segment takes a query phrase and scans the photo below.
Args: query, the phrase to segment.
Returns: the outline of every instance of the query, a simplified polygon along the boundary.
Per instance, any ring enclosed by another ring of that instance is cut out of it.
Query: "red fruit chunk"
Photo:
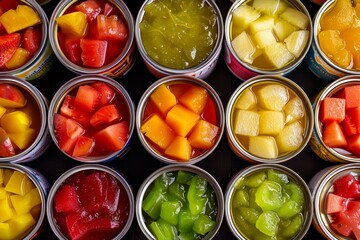
[[[116,59],[121,54],[123,49],[124,49],[124,44],[117,42],[113,42],[109,41],[107,46],[106,59],[106,63],[109,63]]]
[[[352,231],[352,226],[351,221],[352,221],[349,216],[346,212],[338,212],[333,215],[334,217],[334,221],[330,224],[331,228],[340,234],[347,237],[350,236],[350,235]]]
[[[79,204],[78,195],[76,187],[68,185],[65,185],[57,191],[54,197],[54,202],[56,211],[59,212],[65,212],[67,213],[79,210],[80,208]]]
[[[360,134],[360,107],[355,107],[357,108],[353,108],[346,111],[346,115],[348,115],[351,119],[352,123],[356,129],[358,134],[359,132]]]
[[[2,128],[0,128],[0,156],[3,157],[8,157],[13,156],[15,155],[15,151],[11,141],[8,135],[4,129]]]
[[[74,106],[75,106],[84,110],[84,111],[91,112],[95,111],[100,105],[101,95],[101,93],[94,88],[89,85],[83,85],[79,87],[75,97]]]
[[[339,98],[333,98],[327,97],[322,100],[320,108],[320,121],[323,123],[327,123],[333,121],[335,121],[340,122],[344,120],[345,116],[345,99]]]
[[[81,56],[82,61],[84,66],[91,67],[101,67],[104,65],[105,61],[107,45],[107,42],[103,40],[84,39],[80,39],[80,46],[82,51]]]
[[[5,35],[1,35],[0,38],[0,68],[4,67],[5,65],[11,58],[20,44],[21,36],[19,33],[13,33],[11,34]]]
[[[103,205],[107,211],[111,214],[115,213],[118,207],[120,199],[120,194],[122,194],[126,195],[126,192],[122,193],[120,189],[120,185],[117,179],[116,179],[112,176],[108,174],[107,173],[107,177],[109,185],[108,188],[107,193],[105,197],[104,203]],[[122,204],[125,205],[125,204],[126,203]]]
[[[358,133],[357,128],[357,127],[353,121],[351,115],[350,116],[347,112],[345,115],[345,117],[341,124],[343,128],[344,132],[344,133],[347,137],[350,136],[354,135],[354,134]]]
[[[102,13],[106,16],[109,16],[113,9],[113,5],[112,5],[109,3],[105,3],[104,9],[104,13]]]
[[[356,155],[360,156],[360,134],[357,134],[352,136],[347,139],[347,143],[348,143],[346,147],[347,150]]]
[[[91,21],[95,20],[98,15],[101,11],[101,7],[96,1],[92,0],[87,0],[76,6],[75,9],[84,13],[87,15],[87,19],[90,21]]]
[[[96,143],[96,148],[100,149],[100,151],[111,152],[121,150],[124,146],[128,138],[128,127],[126,122],[122,120],[122,122],[111,125],[95,133],[94,136]]]
[[[20,1],[18,0],[4,0],[0,1],[0,13],[3,12],[5,12],[11,9],[14,9],[15,11],[16,7],[20,4]]]
[[[64,53],[69,60],[74,63],[79,65],[80,64],[82,63],[81,57],[80,38],[65,38],[64,43]]]
[[[360,107],[360,87],[359,85],[355,85],[353,86],[345,87],[344,90],[344,94],[346,102],[346,109],[348,109],[356,107]]]
[[[27,101],[25,97],[19,89],[13,85],[4,83],[0,85],[0,105],[4,107],[10,108],[14,108],[23,107],[26,105]]]
[[[112,104],[111,105],[107,105],[102,107],[95,112],[90,119],[90,123],[93,127],[98,128],[100,128],[108,126],[120,120],[122,116],[121,115],[121,114],[117,108],[116,105]]]
[[[348,199],[337,195],[332,193],[329,193],[326,200],[326,213],[329,214],[335,213],[338,212],[342,212],[346,211]]]
[[[128,31],[125,23],[116,15],[106,16],[101,14],[97,16],[97,31],[98,39],[105,40],[114,40],[121,41],[126,39],[128,34]]]
[[[106,177],[102,174],[99,173],[101,172],[95,172],[91,174],[86,176],[82,179],[80,183],[78,192],[79,196],[79,199],[83,207],[88,211],[94,212],[95,211],[99,210],[99,209],[103,204],[105,198],[104,196],[106,193],[108,187],[108,183]]]
[[[90,113],[82,110],[74,105],[75,99],[76,98],[70,95],[66,95],[64,100],[62,104],[60,109],[60,113],[65,116],[71,118],[75,120],[83,126],[86,127],[90,125],[89,118],[90,120],[91,115]]]
[[[217,123],[217,119],[216,108],[213,101],[210,98],[208,99],[203,111],[202,116],[204,119],[214,125],[218,124]]]
[[[101,93],[101,98],[100,102],[102,106],[107,104],[111,102],[115,96],[115,93],[112,88],[105,83],[103,82],[96,82],[89,85],[93,87]]]
[[[93,138],[92,137],[80,136],[77,140],[72,155],[75,157],[81,157],[88,156],[92,151],[95,144],[95,142]]]
[[[346,175],[339,178],[333,183],[334,193],[335,194],[342,197],[349,198],[355,198],[360,196],[360,189],[358,181],[357,181],[353,175],[349,174]]]
[[[325,128],[323,132],[322,139],[326,146],[330,147],[331,148],[338,148],[345,147],[347,144],[343,131],[340,124],[336,121],[332,121],[332,122],[326,125],[325,124]]]
[[[31,55],[34,55],[38,50],[40,46],[41,42],[42,33],[40,28],[29,27],[24,30],[22,38],[22,47],[30,52]]]

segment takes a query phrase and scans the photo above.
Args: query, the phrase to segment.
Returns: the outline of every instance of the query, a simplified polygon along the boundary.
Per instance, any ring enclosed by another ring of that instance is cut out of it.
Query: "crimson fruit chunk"
[[[55,208],[57,212],[71,212],[76,211],[80,209],[78,195],[77,190],[75,187],[68,185],[64,185],[56,194],[54,198]]]

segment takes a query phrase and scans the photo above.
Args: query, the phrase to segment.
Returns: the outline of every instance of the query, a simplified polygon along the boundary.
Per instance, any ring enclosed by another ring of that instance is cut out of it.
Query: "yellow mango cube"
[[[4,187],[0,187],[0,200],[5,199],[7,197],[7,193]]]
[[[191,86],[188,90],[179,97],[179,102],[194,112],[200,115],[202,112],[207,102],[208,96],[208,92],[205,88],[198,86]]]
[[[246,136],[257,136],[259,132],[259,125],[260,117],[259,113],[255,112],[256,111],[242,110],[238,110],[235,114],[233,126],[234,126],[234,130],[235,134]]]
[[[271,136],[256,136],[252,137],[249,137],[249,147],[248,152],[258,157],[265,158],[276,158],[278,155],[278,151],[276,143],[275,138]]]
[[[200,116],[192,111],[188,109],[180,104],[177,104],[169,111],[167,115],[165,120],[168,125],[179,135],[182,136],[186,136],[196,124],[200,118]]]
[[[153,114],[142,124],[141,129],[142,133],[154,143],[162,149],[166,149],[171,142],[172,142],[176,135],[174,132],[160,116],[156,114]]]
[[[29,128],[25,130],[25,131],[17,133],[8,133],[8,135],[11,141],[21,150],[28,148],[34,140],[36,136],[36,130],[31,128]]]
[[[11,194],[7,194],[7,196],[3,199],[0,200],[0,223],[3,222],[7,221],[13,217],[15,213],[14,213],[13,209],[10,204],[11,204],[8,196]]]
[[[32,118],[27,114],[22,111],[18,110],[16,111],[15,111],[4,114],[0,121],[1,127],[8,133],[18,133],[26,131],[31,125],[32,123]]]
[[[7,191],[15,194],[24,195],[30,191],[31,189],[35,188],[35,185],[34,184],[25,174],[18,171],[14,171],[8,183],[6,184],[5,189]]]
[[[31,209],[35,206],[41,203],[41,198],[39,192],[37,188],[35,188],[30,191],[30,192],[23,196],[14,194],[10,197],[12,205],[14,208],[17,215],[21,215],[26,213],[30,213]]]
[[[151,92],[150,98],[155,105],[156,105],[158,109],[162,114],[164,116],[166,116],[167,112],[177,103],[177,100],[175,96],[169,89],[166,85],[162,84],[156,88],[152,94]]]
[[[19,4],[16,9],[16,10],[11,9],[7,11],[0,16],[0,22],[4,27],[8,34],[13,33],[34,25],[41,23],[41,20],[38,14],[29,6],[21,4]]]
[[[10,169],[3,169],[3,186],[6,186],[10,179],[14,171]]]
[[[219,127],[208,122],[204,120],[199,120],[190,134],[188,140],[190,143],[192,147],[203,149],[209,149],[214,145],[215,141],[220,129]]]
[[[302,125],[300,121],[296,121],[292,123],[285,126],[283,130],[276,136],[276,140],[279,151],[279,153],[285,153],[297,150],[301,145],[303,142],[304,127]]]
[[[9,223],[4,223],[0,222],[0,239],[4,240],[7,239],[12,239],[12,235],[13,235],[10,229]]]
[[[191,158],[192,148],[189,142],[186,138],[181,136],[177,136],[170,144],[166,149],[165,152],[166,155],[173,157],[179,160],[186,161],[187,161]]]
[[[8,221],[11,231],[15,236],[13,237],[17,238],[22,237],[29,231],[33,228],[36,223],[35,219],[34,219],[30,213],[29,213],[13,217],[12,219]]]
[[[259,134],[270,135],[276,135],[281,132],[284,127],[285,123],[285,117],[283,112],[273,111],[261,111],[259,112],[260,116],[259,129]]]
[[[63,15],[57,18],[56,21],[62,32],[71,35],[79,37],[81,37],[85,35],[87,26],[87,18],[86,14],[79,11],[75,12],[74,12]]]
[[[8,69],[15,69],[22,66],[27,62],[30,55],[30,53],[28,50],[18,47],[15,52],[9,61],[6,62],[5,65]]]

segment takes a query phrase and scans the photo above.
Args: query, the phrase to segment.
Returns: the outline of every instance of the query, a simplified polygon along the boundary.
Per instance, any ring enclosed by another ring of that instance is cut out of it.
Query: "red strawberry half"
[[[20,44],[21,36],[19,33],[11,33],[13,34],[4,35],[0,36],[0,68],[4,67],[5,63],[9,61],[13,55]]]
[[[98,128],[106,127],[107,126],[120,120],[122,116],[121,115],[120,111],[117,109],[116,105],[112,104],[111,105],[107,105],[102,107],[95,112],[90,119],[90,123],[93,127]]]

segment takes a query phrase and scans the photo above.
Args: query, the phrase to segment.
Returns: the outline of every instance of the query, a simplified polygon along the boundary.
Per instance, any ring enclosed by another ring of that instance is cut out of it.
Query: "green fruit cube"
[[[179,235],[179,240],[201,240],[202,238],[202,236],[197,234],[192,231],[190,232],[181,232]]]
[[[169,186],[168,191],[169,195],[182,202],[183,203],[187,202],[186,201],[186,191],[188,189],[184,187],[186,186],[177,182],[174,182]]]
[[[270,135],[276,135],[281,132],[284,127],[285,123],[285,117],[283,112],[275,111],[260,111],[259,114],[260,114],[259,133],[259,134]]]
[[[301,29],[305,29],[309,27],[310,21],[310,20],[306,14],[294,8],[287,8],[282,12],[283,13],[279,16],[290,23],[295,26]]]
[[[284,67],[294,60],[294,57],[286,47],[285,43],[279,42],[275,42],[275,43],[268,45],[264,48],[264,53],[267,58],[273,66],[277,69],[283,68]]]
[[[255,239],[256,234],[260,233],[258,229],[255,226],[255,225],[248,223],[241,214],[240,215],[239,209],[235,209],[234,213],[233,214],[234,221],[240,232],[249,239]]]
[[[308,30],[298,30],[300,31],[296,31],[290,34],[284,41],[288,50],[296,57],[299,57],[305,48],[306,44],[307,44],[309,39],[309,35],[310,35]]]
[[[271,211],[264,211],[259,217],[257,221],[256,222],[256,228],[266,235],[271,236],[275,236],[278,230],[278,225],[280,221],[280,219],[278,215],[275,212]]]
[[[261,184],[266,178],[266,173],[263,171],[259,171],[261,172],[254,173],[246,177],[243,184],[248,187],[259,187]]]
[[[231,41],[231,44],[237,56],[243,61],[247,63],[251,64],[254,60],[253,56],[256,51],[256,47],[255,45],[248,34],[247,34],[245,30],[238,35]]]
[[[298,27],[295,26],[284,20],[284,19],[279,18],[275,20],[274,27],[273,29],[278,40],[282,42],[293,32],[298,30]]]
[[[273,29],[268,29],[260,31],[259,31],[255,33],[253,37],[258,47],[262,49],[268,46],[270,46],[276,43],[277,43],[276,37],[275,36],[272,30]]]
[[[265,15],[261,17],[250,23],[248,27],[249,31],[253,34],[257,33],[257,32],[265,30],[272,30],[274,26],[274,18],[270,16]]]
[[[286,219],[292,218],[292,217],[301,212],[303,208],[301,204],[300,206],[296,201],[290,199],[290,200],[284,203],[276,212],[278,213],[279,217]]]
[[[204,195],[206,193],[207,189],[207,181],[203,178],[197,175],[195,175],[192,179],[187,194],[188,206],[190,210],[191,213],[195,215],[204,212],[205,208],[205,205],[208,200]]]
[[[260,206],[256,203],[256,196],[257,188],[250,188],[248,192],[249,192],[249,207],[255,209],[262,210]]]
[[[291,182],[285,186],[285,190],[289,193],[291,199],[295,201],[300,205],[303,206],[305,202],[305,197],[303,191],[300,186],[295,183]]]
[[[303,102],[299,97],[295,97],[291,99],[290,99],[288,103],[286,104],[284,108],[285,116],[285,122],[288,123],[295,122],[293,121],[299,120],[304,117],[305,113]]]
[[[259,105],[264,108],[268,110],[278,111],[282,111],[284,107],[289,100],[289,93],[286,87],[280,85],[274,84],[270,84],[261,88],[257,93],[257,97]]]
[[[165,221],[161,219],[157,220],[159,221],[155,221],[148,225],[151,232],[155,235],[157,240],[174,240],[178,239],[177,234],[177,228],[176,227],[171,225]]]
[[[143,201],[142,206],[143,211],[147,213],[149,217],[153,219],[154,220],[158,219],[160,216],[161,207],[162,203],[167,201],[167,198],[160,188],[150,191]]]
[[[256,96],[253,91],[247,88],[242,92],[238,98],[235,103],[235,108],[244,110],[248,110],[252,109],[256,107],[257,101]]]
[[[234,194],[232,200],[232,206],[236,207],[245,206],[249,206],[249,194],[246,190],[242,189],[238,189]]]
[[[195,221],[192,228],[194,232],[201,235],[205,235],[206,234],[212,230],[216,223],[216,222],[212,220],[209,216],[201,214],[198,217]]]
[[[243,30],[247,28],[248,24],[255,20],[261,16],[261,13],[256,10],[252,7],[247,5],[241,5],[235,9],[232,13],[232,21],[233,27],[239,28]]]
[[[281,185],[275,182],[266,180],[257,188],[255,195],[255,200],[257,204],[257,205],[261,207],[263,211],[266,211],[275,210],[281,207],[283,203],[282,198],[282,189]]]
[[[278,155],[278,150],[276,144],[275,138],[271,136],[253,136],[249,137],[249,147],[248,149],[249,153],[262,158],[276,158]]]
[[[198,217],[200,215],[193,215],[190,211],[189,209],[185,208],[183,209],[181,209],[179,215],[178,228],[179,232],[188,232],[192,231],[192,228],[195,221]]]
[[[298,121],[297,121],[285,126],[283,130],[276,136],[276,140],[279,152],[280,153],[285,153],[297,150],[301,145],[303,142],[303,138],[304,128],[300,122]]]
[[[165,173],[156,178],[154,185],[154,190],[159,189],[163,192],[166,193],[168,190],[169,185],[170,185],[175,181],[175,177],[173,173]]]
[[[239,210],[240,214],[243,216],[246,221],[253,225],[255,225],[255,224],[261,213],[261,211],[253,208],[247,207],[240,207]]]
[[[252,6],[257,10],[268,15],[280,14],[282,12],[287,8],[287,4],[283,1],[275,0],[254,0]]]
[[[268,180],[276,182],[283,186],[284,185],[290,182],[287,175],[277,170],[272,169],[268,169],[270,170],[267,170],[267,178]]]
[[[178,183],[183,184],[190,185],[191,181],[191,180],[195,174],[194,174],[190,172],[179,170],[177,173],[176,180]]]
[[[290,238],[294,236],[299,232],[303,225],[303,218],[302,214],[298,214],[293,218],[292,219],[290,223],[286,228],[282,229],[281,234],[283,236]]]
[[[245,110],[239,110],[235,113],[234,124],[234,130],[235,134],[246,136],[257,136],[259,131],[259,126],[260,116],[257,112],[253,111]]]

